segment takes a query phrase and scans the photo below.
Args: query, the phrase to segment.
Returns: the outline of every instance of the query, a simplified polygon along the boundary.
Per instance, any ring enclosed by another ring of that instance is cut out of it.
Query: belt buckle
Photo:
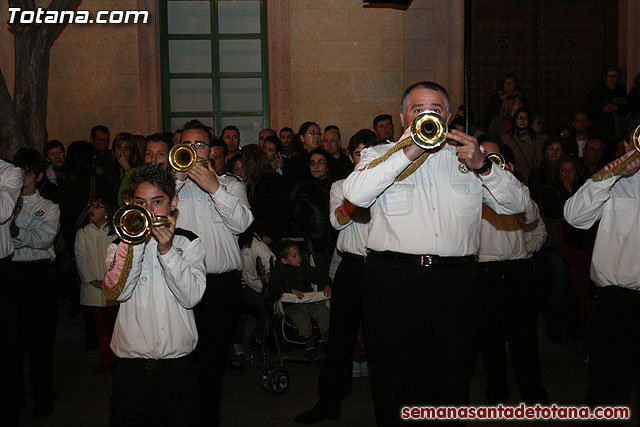
[[[421,255],[420,260],[420,265],[424,267],[429,267],[433,265],[434,261],[433,257],[430,255]]]

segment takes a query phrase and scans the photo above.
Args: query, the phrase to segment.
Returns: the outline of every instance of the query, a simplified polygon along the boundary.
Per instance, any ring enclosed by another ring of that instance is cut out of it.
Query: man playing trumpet
[[[637,135],[640,122],[640,115],[636,114],[629,119],[624,143],[627,154],[608,165],[590,179],[565,203],[564,214],[566,221],[575,228],[588,229],[599,220],[598,229],[591,264],[591,279],[596,283],[598,290],[594,312],[588,382],[587,403],[591,405],[629,405],[632,393],[636,388],[638,362],[640,354],[640,264],[637,259],[637,251],[640,246],[640,209],[638,191],[640,187],[640,157],[629,158],[635,153],[633,135]]]
[[[498,167],[493,167],[480,150],[476,139],[458,130],[450,131],[447,137],[460,145],[444,144],[424,158],[426,151],[415,144],[393,149],[404,140],[415,117],[427,109],[436,112],[448,122],[450,115],[449,98],[445,89],[436,82],[420,82],[407,88],[402,97],[401,124],[405,130],[401,142],[364,149],[360,164],[344,183],[344,194],[355,206],[370,207],[371,227],[367,242],[369,253],[365,267],[363,306],[363,321],[377,423],[385,426],[402,424],[401,407],[405,405],[463,405],[468,402],[469,384],[476,355],[480,330],[480,298],[477,283],[478,270],[475,260],[479,244],[482,202],[501,214],[514,214],[524,211],[526,195],[514,176]]]

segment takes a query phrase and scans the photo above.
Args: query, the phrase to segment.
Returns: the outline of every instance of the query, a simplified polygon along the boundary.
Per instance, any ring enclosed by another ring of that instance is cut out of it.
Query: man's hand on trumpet
[[[461,145],[456,146],[456,150],[460,161],[466,163],[467,167],[472,170],[481,168],[485,161],[485,156],[481,151],[476,138],[456,129],[452,129],[448,134],[447,137],[452,140],[459,142]]]
[[[208,193],[213,195],[218,189],[220,185],[214,170],[210,163],[205,166],[198,162],[196,162],[192,168],[187,172],[187,176],[195,182],[201,188]]]

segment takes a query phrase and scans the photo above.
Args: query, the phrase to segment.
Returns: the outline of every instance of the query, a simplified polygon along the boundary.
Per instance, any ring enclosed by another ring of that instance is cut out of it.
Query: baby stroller
[[[318,346],[319,350],[313,359],[284,353],[291,348],[305,345],[305,339],[299,335],[293,321],[285,313],[283,305],[293,303],[312,303],[323,302],[327,305],[329,297],[325,296],[322,291],[317,291],[317,286],[313,283],[314,292],[305,293],[304,298],[300,299],[291,293],[285,293],[279,298],[274,298],[269,295],[266,286],[262,287],[266,314],[264,336],[260,353],[262,365],[267,367],[263,370],[260,379],[260,385],[265,391],[280,394],[284,393],[288,388],[290,381],[290,377],[284,366],[285,362],[310,364],[321,362],[324,358],[324,352],[321,345]],[[313,250],[311,244],[307,242],[310,257],[309,261],[313,264]],[[255,354],[250,354],[250,360],[251,366],[255,366]],[[314,335],[321,339],[320,333],[314,325]],[[271,364],[271,358],[275,355],[275,365]],[[291,239],[304,242],[302,238]]]

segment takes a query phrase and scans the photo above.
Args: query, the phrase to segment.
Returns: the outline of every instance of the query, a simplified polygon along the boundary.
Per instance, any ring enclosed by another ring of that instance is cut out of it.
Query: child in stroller
[[[284,292],[294,294],[300,303],[283,303],[285,314],[291,318],[299,332],[305,341],[305,358],[314,359],[317,354],[316,343],[312,335],[312,328],[311,319],[315,319],[322,338],[322,343],[326,343],[328,338],[329,318],[329,309],[324,302],[304,302],[305,294],[313,291],[312,283],[318,285],[318,289],[322,289],[323,294],[328,297],[331,293],[331,281],[328,275],[306,262],[301,255],[299,246],[296,242],[289,240],[283,240],[278,247],[276,253],[278,260],[272,270],[268,285],[269,295],[279,298]]]

